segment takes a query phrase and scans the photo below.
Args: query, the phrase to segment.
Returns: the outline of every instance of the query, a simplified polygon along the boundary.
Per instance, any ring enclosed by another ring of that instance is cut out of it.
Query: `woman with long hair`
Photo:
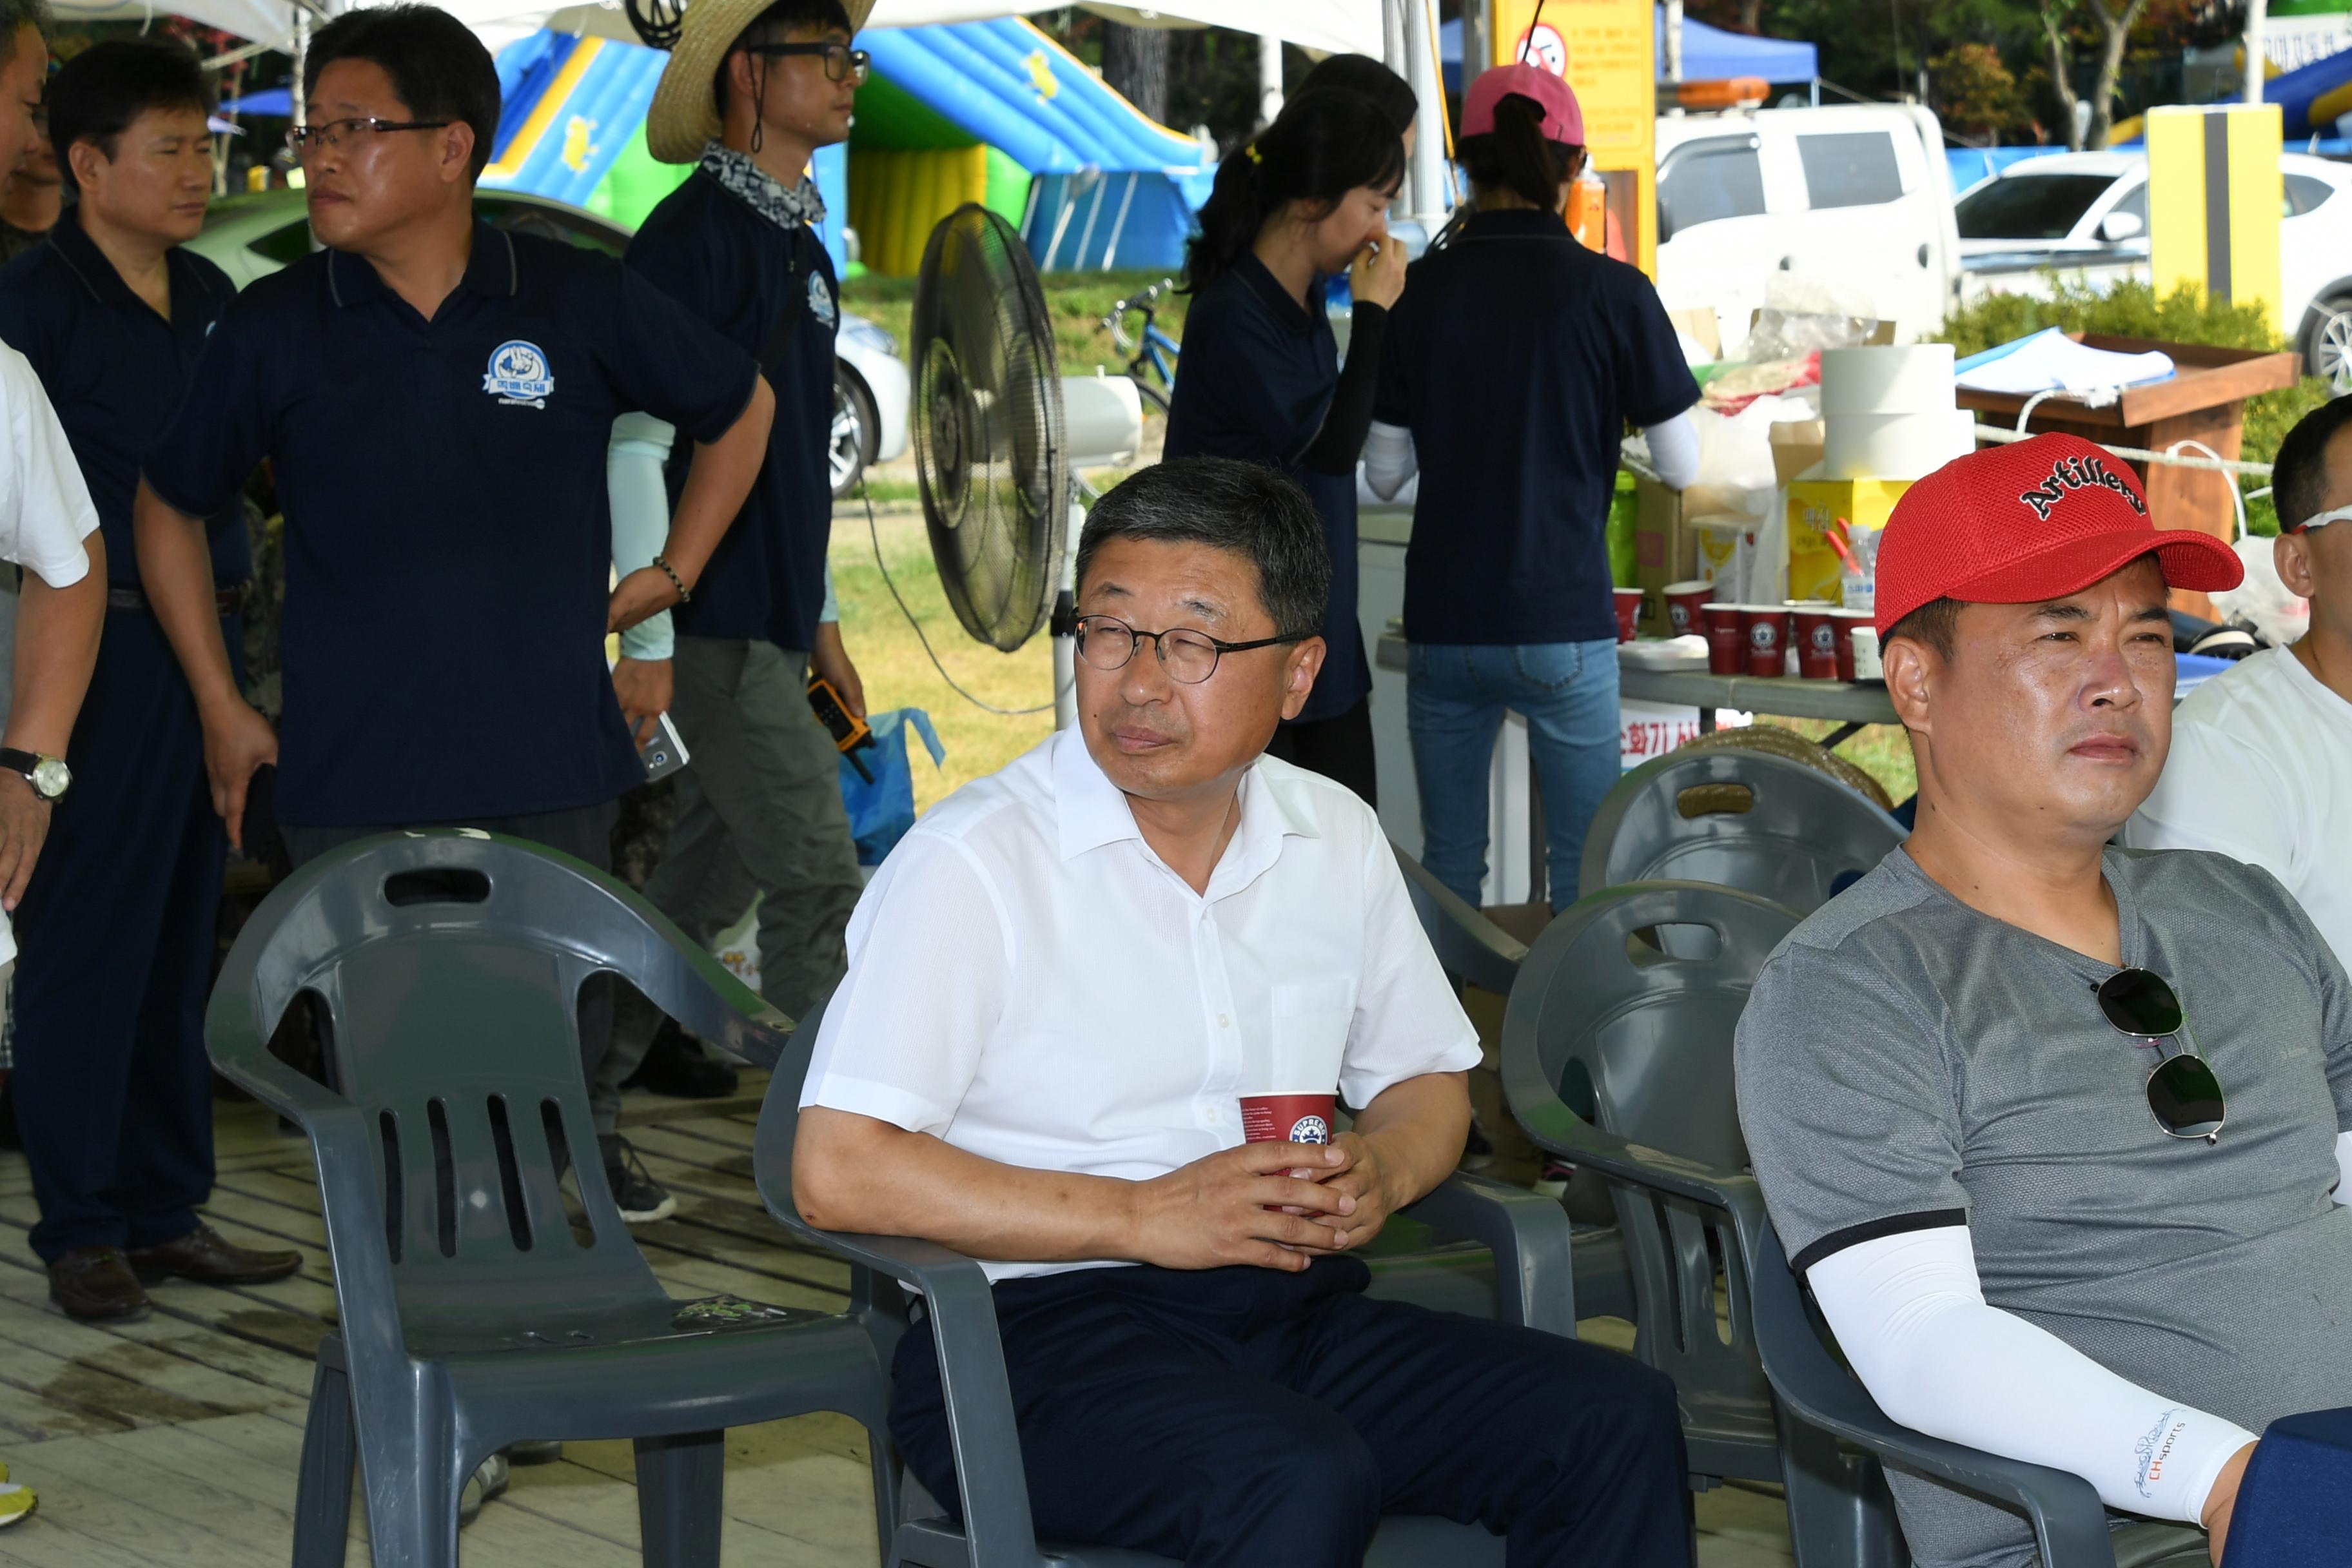
[[[1544,814],[1553,906],[1573,901],[1586,829],[1620,772],[1620,709],[1612,588],[1605,530],[1626,425],[1647,428],[1654,464],[1678,489],[1696,472],[1696,436],[1687,414],[1699,394],[1654,289],[1639,269],[1586,248],[1567,228],[1562,214],[1586,159],[1580,110],[1566,82],[1534,66],[1516,65],[1480,73],[1465,99],[1459,151],[1475,198],[1446,240],[1412,267],[1411,287],[1391,321],[1365,474],[1375,493],[1392,497],[1418,466],[1420,479],[1407,562],[1404,626],[1409,647],[1408,713],[1423,833],[1423,863],[1439,880],[1475,906],[1486,870],[1490,758],[1506,708],[1524,714]]]
[[[1384,212],[1404,176],[1404,154],[1398,131],[1375,101],[1352,90],[1319,89],[1295,97],[1272,124],[1223,162],[1187,258],[1186,284],[1192,295],[1164,449],[1167,458],[1209,455],[1267,463],[1302,484],[1321,515],[1333,565],[1321,674],[1299,715],[1281,725],[1268,751],[1348,785],[1370,803],[1376,796],[1368,663],[1357,623],[1356,468],[1369,426],[1388,312],[1403,288],[1402,248],[1387,241]],[[1355,302],[1345,370],[1325,306],[1326,281],[1347,273]]]

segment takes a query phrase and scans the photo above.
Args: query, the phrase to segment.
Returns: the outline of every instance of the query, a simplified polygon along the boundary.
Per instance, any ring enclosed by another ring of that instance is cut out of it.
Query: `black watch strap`
[[[22,775],[43,799],[53,799],[57,797],[42,789],[35,774],[45,760],[41,754],[15,748],[0,747],[0,768]],[[64,793],[61,787],[57,794]]]

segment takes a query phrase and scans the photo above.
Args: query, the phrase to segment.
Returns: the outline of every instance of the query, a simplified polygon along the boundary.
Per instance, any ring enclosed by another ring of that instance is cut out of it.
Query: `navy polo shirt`
[[[1605,530],[1625,424],[1656,425],[1689,408],[1700,395],[1654,286],[1637,268],[1584,247],[1554,216],[1528,209],[1474,214],[1449,244],[1414,262],[1387,329],[1375,418],[1412,431],[1421,476],[1407,566],[1404,625],[1409,640],[1442,644],[1543,644],[1615,638]]]
[[[672,611],[674,629],[684,636],[766,640],[798,652],[813,648],[820,612],[832,508],[829,455],[837,309],[835,272],[820,237],[804,226],[786,229],[729,191],[718,179],[699,168],[651,212],[627,248],[625,262],[757,360],[771,384],[776,405],[767,459],[742,510],[710,561],[692,600]],[[669,468],[675,506],[691,454],[675,452]]]
[[[214,263],[181,247],[166,255],[172,315],[168,321],[134,292],[68,210],[48,239],[0,268],[0,337],[31,362],[60,420],[100,518],[111,585],[140,585],[131,510],[145,447],[177,409],[187,377],[216,321],[236,293],[232,282]],[[215,584],[229,587],[250,576],[251,563],[242,500],[235,492],[206,515]]]
[[[194,516],[216,511],[261,457],[271,458],[287,523],[287,593],[281,639],[284,692],[277,812],[293,826],[344,826],[471,820],[577,808],[611,800],[643,779],[603,658],[612,546],[604,460],[615,416],[643,410],[701,441],[723,435],[749,402],[756,369],[745,355],[617,260],[560,242],[477,226],[465,277],[429,321],[387,288],[362,257],[322,250],[252,286],[228,308],[195,367],[185,401],[146,458],[145,479],[166,502]]]
[[[1368,694],[1371,681],[1358,621],[1357,477],[1308,469],[1297,459],[1318,436],[1339,378],[1336,339],[1322,304],[1322,280],[1310,289],[1311,309],[1302,309],[1254,255],[1244,254],[1235,266],[1200,292],[1187,313],[1182,362],[1172,397],[1164,457],[1217,456],[1274,466],[1304,487],[1321,518],[1331,559],[1331,589],[1322,634],[1328,647],[1321,673],[1298,721],[1325,721],[1346,713]]]

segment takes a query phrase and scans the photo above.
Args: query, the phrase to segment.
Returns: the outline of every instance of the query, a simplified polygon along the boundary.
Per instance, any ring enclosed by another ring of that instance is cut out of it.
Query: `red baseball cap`
[[[1482,70],[1474,79],[1464,102],[1460,135],[1464,138],[1494,133],[1496,107],[1505,97],[1516,95],[1529,99],[1542,110],[1540,129],[1547,141],[1578,146],[1584,145],[1585,134],[1580,105],[1570,85],[1561,78],[1532,64],[1517,63]]]
[[[2079,592],[2142,556],[2154,552],[2168,586],[2208,593],[2237,587],[2244,567],[2230,546],[2199,530],[2156,528],[2138,481],[2127,465],[2080,437],[2053,433],[1964,455],[1915,483],[1896,503],[1881,539],[1876,562],[1875,626],[1882,638],[1909,613],[1938,598],[1989,604],[2034,604]]]

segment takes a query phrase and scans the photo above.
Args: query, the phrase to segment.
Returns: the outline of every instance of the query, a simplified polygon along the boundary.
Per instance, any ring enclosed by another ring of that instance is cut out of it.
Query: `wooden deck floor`
[[[0,1458],[41,1496],[37,1514],[0,1534],[0,1564],[42,1568],[273,1568],[289,1561],[298,1458],[314,1350],[334,1304],[309,1150],[254,1105],[218,1106],[218,1184],[206,1217],[234,1241],[304,1249],[304,1269],[278,1284],[236,1290],[165,1283],[148,1321],[107,1330],[74,1323],[47,1305],[46,1279],[22,1237],[36,1215],[22,1157],[0,1154]],[[846,1301],[843,1267],[786,1245],[761,1205],[750,1178],[750,1149],[762,1078],[747,1073],[744,1093],[729,1101],[681,1102],[633,1095],[624,1128],[681,1206],[673,1219],[633,1232],[664,1284],[682,1298],[726,1292],[774,1303],[831,1310]],[[725,1563],[751,1568],[863,1568],[876,1561],[863,1432],[842,1417],[814,1416],[737,1431],[729,1448]],[[463,1554],[472,1568],[603,1568],[638,1563],[632,1458],[626,1443],[569,1443],[560,1463],[515,1469],[512,1489],[462,1534]],[[1778,1498],[1728,1487],[1699,1498],[1702,1568],[1780,1568],[1790,1561]],[[363,1510],[353,1506],[352,1564],[366,1563]]]

